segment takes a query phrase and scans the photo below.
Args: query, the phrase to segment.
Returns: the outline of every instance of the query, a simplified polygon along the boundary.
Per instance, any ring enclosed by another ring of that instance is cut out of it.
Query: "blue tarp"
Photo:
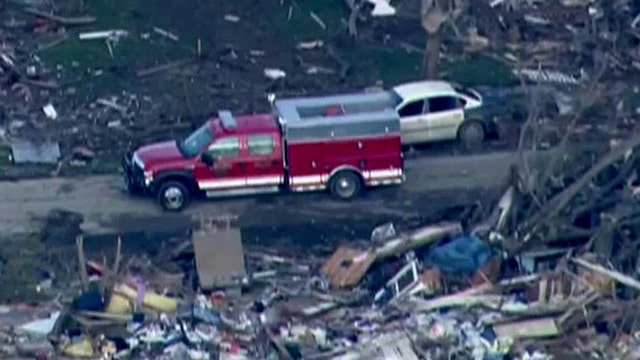
[[[475,236],[463,236],[454,239],[444,245],[438,247],[429,252],[424,259],[424,261],[438,268],[444,273],[466,276],[470,276],[474,274],[481,268],[485,266],[490,261],[494,254],[490,246],[483,242]]]

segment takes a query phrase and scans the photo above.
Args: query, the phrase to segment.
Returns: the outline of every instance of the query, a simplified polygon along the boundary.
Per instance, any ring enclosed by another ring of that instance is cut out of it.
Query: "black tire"
[[[360,194],[363,185],[360,177],[354,171],[340,171],[332,176],[329,185],[330,193],[335,197],[342,200],[349,200],[355,198]]]
[[[184,209],[187,205],[189,201],[189,192],[187,187],[183,183],[176,181],[169,181],[160,185],[157,194],[157,200],[160,205],[165,211],[178,212]]]
[[[458,130],[458,139],[464,151],[473,151],[480,150],[484,147],[484,143],[487,135],[486,130],[483,125],[480,121],[473,120],[463,123]]]

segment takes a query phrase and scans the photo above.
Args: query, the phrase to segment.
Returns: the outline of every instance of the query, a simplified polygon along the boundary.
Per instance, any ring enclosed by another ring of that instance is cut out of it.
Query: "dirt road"
[[[509,167],[515,159],[514,153],[501,152],[488,154],[468,156],[426,157],[407,161],[407,181],[403,186],[370,191],[362,198],[351,203],[337,202],[324,194],[286,195],[193,203],[183,214],[165,214],[149,199],[128,197],[123,191],[122,180],[117,176],[101,176],[81,178],[59,178],[0,183],[0,230],[4,235],[39,229],[39,221],[56,208],[80,214],[83,218],[82,228],[85,233],[94,234],[141,231],[174,231],[179,228],[189,226],[191,220],[201,215],[231,214],[238,215],[241,226],[246,227],[296,226],[321,222],[355,222],[366,219],[373,222],[416,216],[426,216],[450,207],[474,202],[500,188],[508,176]]]

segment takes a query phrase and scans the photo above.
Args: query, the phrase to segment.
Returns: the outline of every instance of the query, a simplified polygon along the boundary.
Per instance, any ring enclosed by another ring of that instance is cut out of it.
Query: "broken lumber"
[[[573,258],[571,261],[583,267],[603,275],[624,285],[631,287],[635,289],[640,290],[640,282],[630,277],[620,273],[614,270],[607,269],[600,265],[593,264],[583,259],[577,258]]]
[[[83,291],[88,292],[89,284],[86,266],[86,260],[83,248],[83,236],[79,235],[76,239],[77,251],[79,269],[81,282]]]
[[[96,22],[96,17],[91,16],[69,17],[65,17],[52,14],[41,11],[34,8],[27,8],[23,10],[30,14],[50,20],[57,22],[64,25],[83,25],[90,24]]]

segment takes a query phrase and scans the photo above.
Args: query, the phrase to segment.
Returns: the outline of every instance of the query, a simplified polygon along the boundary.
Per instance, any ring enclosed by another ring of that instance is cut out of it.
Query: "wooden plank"
[[[551,337],[560,335],[561,331],[559,327],[558,327],[554,318],[540,318],[538,319],[532,319],[494,325],[494,330],[499,338],[511,338],[513,339]]]

